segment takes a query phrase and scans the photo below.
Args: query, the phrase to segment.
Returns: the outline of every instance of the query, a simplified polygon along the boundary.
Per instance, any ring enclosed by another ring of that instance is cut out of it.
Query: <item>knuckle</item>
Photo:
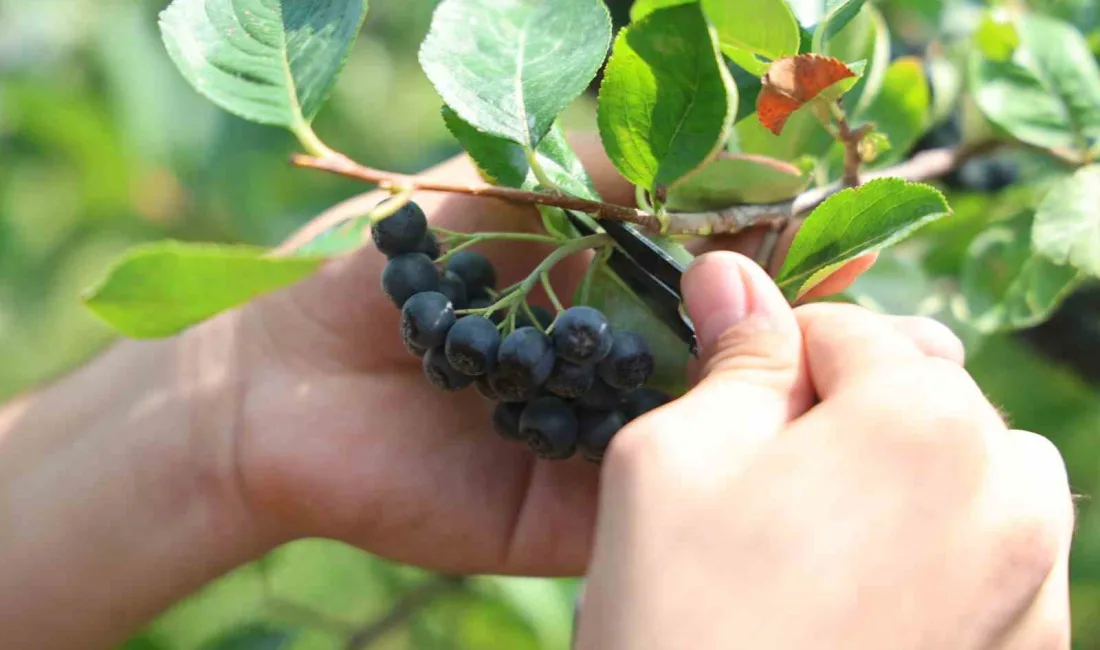
[[[1014,521],[1012,525],[1004,529],[996,540],[999,588],[1006,593],[1017,593],[1029,599],[1037,595],[1056,566],[1062,547],[1060,524],[1049,517],[1035,516]]]

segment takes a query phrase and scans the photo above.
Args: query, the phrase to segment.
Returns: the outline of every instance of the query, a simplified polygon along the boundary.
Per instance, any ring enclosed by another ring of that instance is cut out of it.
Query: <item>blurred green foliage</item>
[[[361,190],[351,182],[289,169],[284,159],[295,148],[291,135],[234,119],[194,93],[174,69],[161,44],[155,23],[164,0],[0,0],[0,399],[63,373],[109,344],[112,335],[79,302],[80,293],[126,246],[163,237],[273,245],[328,205]],[[323,649],[346,647],[350,633],[381,620],[428,589],[427,603],[394,623],[369,648],[559,649],[568,646],[577,581],[476,577],[457,582],[374,558],[338,543],[309,540],[286,546],[260,562],[238,570],[171,610],[125,646],[128,650]],[[921,235],[909,248],[931,249],[918,269],[904,248],[890,255],[859,285],[891,310],[937,314],[972,342],[970,367],[981,385],[1017,426],[1050,435],[1065,454],[1075,489],[1083,495],[1072,569],[1075,648],[1100,648],[1100,514],[1087,496],[1100,492],[1100,401],[1096,389],[1074,373],[1037,355],[1018,337],[979,338],[951,319],[941,288],[956,274],[970,240],[993,215],[1010,213],[1019,197],[950,196],[958,217]],[[416,61],[416,51],[428,25],[433,0],[374,0],[368,21],[332,99],[315,128],[355,158],[388,169],[413,172],[459,151],[439,117],[439,101]],[[954,22],[944,15],[975,9],[974,4],[936,0],[894,0],[881,3],[899,48],[917,49]],[[1094,0],[1048,0],[1032,4],[1077,24],[1100,52],[1100,9]],[[567,123],[587,127],[594,123],[590,98],[571,111]],[[609,2],[621,24],[630,2]]]

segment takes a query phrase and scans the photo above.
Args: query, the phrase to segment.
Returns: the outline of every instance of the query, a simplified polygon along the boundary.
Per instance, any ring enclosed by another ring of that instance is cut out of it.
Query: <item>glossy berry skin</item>
[[[613,345],[609,353],[597,366],[597,374],[611,386],[622,391],[628,391],[641,387],[651,376],[655,367],[655,361],[649,343],[639,334],[626,331],[617,331],[614,335]]]
[[[456,253],[447,260],[446,270],[452,272],[462,279],[466,286],[469,300],[488,296],[485,289],[493,289],[496,285],[496,272],[491,262],[484,256],[476,252],[463,250]]]
[[[440,279],[438,270],[427,256],[419,253],[411,253],[393,257],[385,266],[382,273],[382,289],[398,308],[402,308],[409,298],[418,293],[438,291],[440,284]]]
[[[446,271],[441,275],[439,292],[448,297],[456,310],[462,310],[467,308],[468,302],[468,298],[465,285],[461,279],[457,275],[450,271]]]
[[[432,348],[443,344],[447,337],[449,331],[456,323],[455,311],[449,299],[440,292],[423,292],[411,296],[402,309],[401,334],[406,347],[414,346],[421,349]]]
[[[492,416],[493,428],[500,436],[508,440],[517,441],[525,440],[520,430],[520,421],[522,414],[526,407],[526,403],[500,403],[494,409]]]
[[[453,367],[464,374],[475,377],[487,374],[495,367],[498,353],[501,343],[500,335],[493,322],[481,316],[471,315],[459,319],[450,330],[446,337],[445,350],[448,360]]]
[[[577,412],[578,424],[578,451],[588,460],[595,462],[601,462],[612,439],[628,421],[625,415],[618,411],[603,411],[581,410]]]
[[[585,408],[601,410],[612,410],[617,408],[621,401],[623,394],[617,389],[611,386],[597,375],[594,380],[589,390],[578,398],[576,403]]]
[[[630,392],[623,397],[621,409],[628,421],[635,419],[648,412],[669,403],[673,399],[668,394],[654,388],[642,387]]]
[[[534,453],[542,459],[567,459],[575,453],[578,437],[578,422],[573,410],[566,402],[556,397],[540,397],[528,403],[520,418],[520,435],[525,438]]]
[[[516,330],[510,334],[501,342],[497,356],[497,366],[491,378],[492,385],[502,401],[514,402],[527,400],[546,380],[551,374],[554,364],[554,353],[549,339],[544,333],[533,327],[525,327]]]
[[[473,382],[473,378],[459,372],[451,366],[447,360],[443,347],[439,346],[429,350],[423,357],[423,371],[433,386],[443,391],[454,392],[467,387]]]
[[[407,341],[403,341],[404,344],[407,351],[414,356],[419,358],[423,358],[428,351],[428,348],[424,348]]]
[[[422,239],[420,243],[414,252],[419,252],[424,254],[434,261],[440,257],[441,253],[441,248],[435,235],[429,230]]]
[[[583,366],[558,358],[555,363],[554,369],[544,385],[547,390],[557,396],[568,399],[577,399],[590,390],[596,378],[595,371],[592,366]]]
[[[555,314],[546,308],[539,306],[531,306],[530,308],[535,317],[533,322],[524,309],[520,309],[517,315],[516,323],[516,327],[536,326],[545,331],[555,322]]]
[[[391,258],[400,255],[418,251],[427,233],[427,219],[422,209],[415,203],[410,201],[395,213],[379,222],[372,227],[371,234],[374,244],[382,253]]]
[[[577,364],[595,364],[604,358],[610,351],[613,341],[611,328],[606,318],[599,310],[585,306],[570,307],[560,314],[554,326],[552,337],[556,352],[559,357]]]

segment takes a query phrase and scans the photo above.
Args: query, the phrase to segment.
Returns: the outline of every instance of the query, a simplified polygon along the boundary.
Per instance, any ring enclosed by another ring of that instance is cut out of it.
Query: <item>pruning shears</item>
[[[595,221],[613,241],[616,245],[605,262],[647,305],[656,316],[688,346],[693,356],[698,354],[698,344],[694,326],[681,309],[682,297],[679,287],[685,268],[665,251],[632,227],[618,221],[600,219]],[[579,217],[575,212],[566,210],[572,226],[582,235],[594,235],[595,231],[586,220]]]

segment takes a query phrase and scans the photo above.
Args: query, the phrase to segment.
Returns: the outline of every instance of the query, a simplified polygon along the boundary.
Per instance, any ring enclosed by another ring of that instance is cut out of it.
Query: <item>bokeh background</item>
[[[231,117],[197,95],[175,71],[160,42],[155,21],[166,0],[0,0],[0,401],[61,374],[100,352],[114,337],[80,304],[80,294],[116,256],[131,244],[163,238],[273,245],[327,206],[363,189],[349,182],[290,169],[284,161],[295,145],[290,135]],[[125,647],[132,650],[402,648],[560,649],[568,646],[577,581],[477,577],[454,580],[386,562],[340,544],[311,539],[286,546],[260,562],[236,571],[168,612]],[[1088,287],[1068,302],[1049,324],[1028,332],[979,338],[945,315],[971,342],[970,370],[1016,426],[1048,434],[1066,455],[1074,488],[1083,495],[1072,572],[1076,648],[1100,648],[1100,511],[1091,500],[1100,490],[1100,295]],[[439,100],[416,62],[416,50],[427,29],[434,0],[373,0],[366,26],[330,103],[315,126],[321,137],[373,166],[414,172],[459,152],[439,117]],[[946,188],[957,214],[950,224],[923,233],[917,244],[934,253],[921,257],[919,275],[904,252],[889,255],[856,289],[890,311],[906,311],[951,283],[966,244],[989,214],[1012,209],[1012,194],[977,191],[958,183]],[[934,35],[959,30],[957,5],[981,7],[961,0],[886,0],[877,4],[889,19],[896,54],[921,53]],[[1076,23],[1100,53],[1100,11],[1095,0],[1036,0],[1027,4]],[[567,127],[594,128],[594,99],[586,96],[566,113]],[[631,2],[608,1],[621,24]]]

